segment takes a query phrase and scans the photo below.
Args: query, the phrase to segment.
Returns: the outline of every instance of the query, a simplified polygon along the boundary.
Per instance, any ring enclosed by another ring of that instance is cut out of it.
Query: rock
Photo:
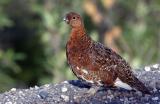
[[[61,95],[61,99],[62,97],[66,103],[67,102],[69,101],[69,96],[65,95]]]
[[[153,97],[152,100],[158,100],[160,98],[158,97]]]
[[[82,81],[78,80],[65,81],[58,84],[48,84],[40,87],[36,86],[32,88],[26,89],[20,89],[12,88],[10,91],[6,92],[0,94],[0,104],[90,104],[88,103],[97,104],[125,104],[142,104],[159,103],[160,101],[160,69],[160,65],[157,64],[152,66],[146,66],[148,67],[140,71],[136,71],[135,73],[140,80],[151,90],[152,94],[150,95],[145,95],[140,92],[131,90],[127,90],[122,88],[103,88],[103,90],[100,90],[94,95],[89,96],[85,94],[89,89],[91,86],[90,84]]]
[[[39,94],[39,96],[42,98],[40,99],[44,99],[48,96],[48,92],[44,91],[40,91]]]
[[[61,88],[62,93],[63,92],[66,92],[68,90],[67,87],[66,88],[65,86]]]

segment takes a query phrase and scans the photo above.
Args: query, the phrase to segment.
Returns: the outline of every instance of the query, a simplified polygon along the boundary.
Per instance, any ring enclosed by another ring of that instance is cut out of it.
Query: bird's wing
[[[100,43],[94,43],[94,49],[93,47],[94,51],[93,51],[94,53],[94,57],[95,55],[94,60],[97,62],[95,63],[99,63],[104,69],[108,70],[113,71],[122,82],[126,83],[132,87],[133,87],[143,92],[143,93],[147,93],[147,94],[151,93],[149,91],[139,79],[135,77],[134,73],[131,71],[131,67],[130,66],[122,57],[112,50],[108,48],[106,48]]]
[[[89,57],[91,57],[91,62],[92,60],[93,65],[98,66],[99,69],[97,70],[104,70],[109,71],[115,73],[115,74],[120,76],[120,78],[121,80],[121,77],[124,78],[123,75],[128,76],[133,75],[133,71],[132,73],[131,68],[129,64],[119,55],[111,49],[106,47],[102,44],[98,42],[94,42],[92,46],[92,54],[90,55],[93,55]]]
[[[108,68],[118,66],[123,67],[127,67],[125,68],[131,69],[128,63],[119,55],[111,49],[106,47],[102,44],[98,42],[93,42],[93,44],[91,50],[92,52],[90,53],[92,53],[90,57],[92,59],[91,61],[95,64],[100,64],[102,67],[102,65],[108,67]]]

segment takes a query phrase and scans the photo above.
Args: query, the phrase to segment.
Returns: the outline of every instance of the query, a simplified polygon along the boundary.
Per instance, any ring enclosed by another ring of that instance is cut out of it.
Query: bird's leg
[[[83,93],[83,96],[77,96],[75,100],[77,103],[78,104],[79,104],[79,102],[83,99],[88,99],[90,97],[95,95],[98,90],[99,90],[100,86],[92,85],[88,91]]]
[[[92,96],[96,94],[96,93],[100,88],[100,86],[92,85],[94,86],[90,86],[92,87],[84,94],[87,95],[88,97],[91,96]]]

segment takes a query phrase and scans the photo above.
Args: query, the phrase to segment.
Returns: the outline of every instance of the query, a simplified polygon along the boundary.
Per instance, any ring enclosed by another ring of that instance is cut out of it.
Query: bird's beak
[[[64,17],[63,19],[68,25],[69,23],[69,21],[67,17]]]

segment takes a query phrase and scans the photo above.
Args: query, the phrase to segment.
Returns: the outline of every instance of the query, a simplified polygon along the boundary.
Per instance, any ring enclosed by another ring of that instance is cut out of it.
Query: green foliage
[[[2,28],[8,26],[6,27],[11,26],[14,24],[12,22],[8,17],[7,13],[4,12],[5,5],[6,7],[10,2],[10,0],[1,0],[0,3],[0,28]]]
[[[5,51],[0,51],[0,78],[1,76],[0,81],[0,89],[1,87],[0,91],[5,90],[9,88],[11,88],[15,86],[15,81],[13,77],[12,78],[11,73],[12,75],[20,73],[22,71],[20,67],[15,61],[22,60],[26,57],[23,54],[19,53],[12,52],[14,51],[10,49],[8,50],[4,52]]]
[[[142,1],[136,0],[131,3],[127,2],[125,4],[123,0],[121,0],[119,3],[123,5],[124,4],[129,6],[128,11],[131,11],[132,13],[131,17],[128,17],[128,19],[124,21],[125,20],[119,20],[121,23],[122,21],[126,22],[120,25],[123,27],[123,31],[124,36],[122,40],[125,40],[127,47],[129,47],[129,49],[128,53],[127,53],[127,49],[124,49],[124,54],[128,54],[127,55],[128,58],[130,59],[133,66],[137,67],[149,64],[155,63],[160,61],[160,54],[158,53],[160,50],[158,44],[159,44],[158,40],[160,39],[159,36],[160,36],[159,31],[157,28],[160,27],[160,19],[157,19],[157,17],[152,15],[155,13],[155,12],[160,10],[160,4],[159,6],[156,2],[158,0],[155,0],[155,2],[152,2]],[[132,53],[129,53],[130,52]]]

